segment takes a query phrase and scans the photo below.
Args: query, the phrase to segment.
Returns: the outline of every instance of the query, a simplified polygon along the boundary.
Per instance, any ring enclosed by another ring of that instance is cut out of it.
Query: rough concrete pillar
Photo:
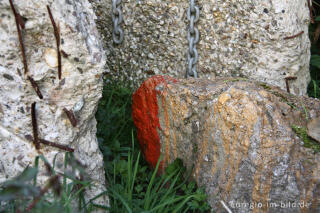
[[[25,23],[24,29],[20,22],[21,35],[25,51],[25,58],[28,70],[27,72],[24,66],[22,52],[16,25],[15,17],[8,1],[0,1],[0,137],[0,183],[17,175],[28,165],[33,166],[36,155],[43,154],[53,167],[53,160],[57,155],[55,168],[63,172],[65,150],[42,144],[38,150],[33,142],[26,139],[35,139],[33,132],[32,110],[35,110],[35,119],[38,125],[38,138],[73,148],[76,159],[81,162],[92,179],[93,187],[87,190],[87,198],[91,198],[105,190],[105,176],[102,156],[96,138],[96,127],[95,114],[102,91],[102,80],[101,76],[105,65],[105,55],[101,45],[98,31],[94,22],[95,16],[88,0],[63,1],[25,0],[26,1],[13,1],[16,12],[20,14]],[[46,5],[50,7],[56,27],[60,29],[61,71],[61,79],[59,79],[58,68],[58,59],[56,39],[53,25],[50,19]],[[42,167],[37,178],[40,183],[46,182],[48,176]],[[108,197],[101,197],[97,202],[104,205],[108,205]],[[68,118],[67,111],[72,112],[77,123]],[[36,103],[34,109],[32,103]]]
[[[224,78],[213,81],[196,79],[184,80],[177,80],[162,76],[156,76],[145,81],[133,96],[133,118],[137,129],[139,142],[148,162],[154,167],[161,153],[164,157],[161,164],[162,168],[175,159],[180,157],[189,169],[193,168],[193,177],[200,186],[204,186],[209,198],[209,202],[215,212],[226,212],[219,201],[223,201],[235,212],[320,212],[320,143],[310,138],[307,134],[306,127],[320,119],[320,102],[316,99],[291,95],[278,88],[260,82],[239,78]],[[297,135],[297,129],[302,130]],[[318,127],[313,130],[317,131]]]
[[[297,79],[291,82],[290,87],[294,94],[305,94],[310,78],[309,74],[310,42],[308,37],[309,11],[306,0],[262,0],[258,1],[252,0],[231,1],[219,0],[199,0],[195,2],[200,8],[200,18],[196,25],[200,32],[200,40],[197,46],[199,57],[198,71],[200,78],[213,78],[219,76],[247,77],[281,87],[285,89],[285,77],[297,77]],[[112,29],[108,26],[113,26],[111,16],[111,1],[107,0],[91,1],[99,19],[98,26],[104,37],[104,41],[107,57],[107,63],[110,69],[110,76],[115,79],[133,83],[136,88],[149,76],[160,74],[181,78],[185,76],[187,64],[186,54],[188,49],[187,32],[189,24],[187,17],[187,10],[189,6],[189,0],[148,0],[144,1],[122,0],[122,7],[124,22],[121,26],[124,32],[124,42],[120,45],[114,45],[112,41]]]

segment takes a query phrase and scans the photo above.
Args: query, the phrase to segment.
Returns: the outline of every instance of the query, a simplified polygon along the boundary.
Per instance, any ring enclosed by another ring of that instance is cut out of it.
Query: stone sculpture
[[[246,77],[271,84],[286,89],[285,77],[294,77],[298,78],[289,82],[292,94],[304,95],[310,79],[309,73],[310,45],[308,34],[308,28],[310,16],[306,0],[268,0],[256,1],[252,0],[236,1],[214,0],[199,0],[195,3],[200,7],[200,17],[196,25],[200,33],[200,39],[197,45],[199,56],[197,70],[200,78],[208,78],[212,79],[216,76]],[[190,0],[157,0],[135,1],[123,0],[121,4],[123,19],[121,26],[124,33],[124,41],[119,45],[114,44],[112,38],[112,29],[108,26],[113,26],[111,14],[111,1],[91,1],[98,17],[97,25],[102,34],[107,56],[107,63],[110,70],[110,78],[130,82],[137,88],[147,77],[160,74],[181,78],[185,77],[187,66],[187,53],[188,49],[187,30],[190,24],[187,18],[187,12]]]
[[[231,208],[232,212],[320,212],[320,143],[306,136],[306,128],[309,121],[320,117],[320,102],[316,99],[291,95],[280,89],[263,83],[241,78],[224,78],[213,81],[200,79],[178,80],[169,77],[155,76],[145,81],[133,96],[133,117],[137,130],[139,142],[145,156],[150,165],[155,166],[161,153],[163,157],[160,165],[162,169],[177,158],[181,159],[192,172],[193,177],[200,186],[204,186],[209,198],[209,202],[215,212],[225,212],[221,200]],[[297,129],[304,129],[304,133],[300,135],[296,133]]]
[[[105,54],[101,47],[99,35],[94,22],[95,16],[89,2],[85,0],[69,1],[56,1],[30,0],[26,1],[11,1],[11,7],[8,1],[0,1],[0,152],[0,183],[15,176],[23,171],[27,165],[33,166],[35,157],[42,154],[52,166],[55,157],[55,168],[64,173],[64,157],[66,151],[74,151],[75,158],[82,164],[92,180],[93,187],[86,191],[86,199],[91,198],[105,190],[105,178],[102,155],[99,149],[96,137],[96,125],[95,114],[102,91],[102,75],[105,65]],[[39,183],[44,183],[48,178],[42,163],[42,166],[38,176]],[[108,205],[108,199],[105,195],[95,202],[104,205]],[[47,146],[46,142],[57,143],[60,147]]]

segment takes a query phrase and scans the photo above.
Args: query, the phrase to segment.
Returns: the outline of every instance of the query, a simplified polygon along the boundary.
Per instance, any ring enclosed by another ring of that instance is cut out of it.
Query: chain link
[[[188,64],[186,77],[197,77],[197,72],[196,67],[198,60],[199,56],[196,47],[196,45],[199,41],[199,30],[194,26],[195,24],[199,19],[200,11],[199,12],[199,7],[195,5],[195,0],[190,0],[190,6],[188,9],[187,13],[187,17],[188,19],[190,24],[188,30],[187,37],[189,44],[189,46],[187,54],[187,58]]]
[[[113,25],[113,30],[112,34],[113,42],[117,44],[121,44],[123,40],[123,31],[120,26],[120,25],[123,21],[123,18],[121,9],[120,4],[121,4],[121,0],[112,0],[112,17]]]

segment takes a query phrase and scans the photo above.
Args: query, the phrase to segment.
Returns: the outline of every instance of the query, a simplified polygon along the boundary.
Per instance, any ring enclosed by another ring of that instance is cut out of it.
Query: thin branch
[[[305,32],[303,31],[302,31],[297,34],[290,36],[284,38],[284,40],[292,39],[297,37],[303,34]]]
[[[53,186],[54,186],[57,181],[59,181],[59,175],[56,175],[50,178],[48,183],[40,192],[39,196],[35,197],[32,203],[26,208],[25,212],[30,212],[36,205],[41,199],[48,190]]]
[[[58,77],[60,81],[61,79],[61,68],[62,70],[61,60],[60,43],[60,31],[55,22],[52,14],[51,11],[50,7],[47,4],[47,8],[52,25],[54,30],[54,34],[56,39],[57,52],[58,60]]]
[[[63,110],[66,114],[73,127],[76,127],[77,125],[77,121],[72,111],[70,111],[65,108],[63,108]]]
[[[40,143],[50,146],[54,147],[70,152],[74,152],[74,149],[67,146],[66,145],[62,145],[57,143],[52,142],[42,139],[40,139]]]
[[[62,150],[64,150],[70,152],[74,152],[74,149],[69,147],[68,146],[56,143],[46,140],[43,139],[39,139],[39,142],[46,145],[61,149]],[[33,137],[30,135],[25,135],[25,138],[30,141],[33,141]]]
[[[310,0],[307,0],[308,7],[309,9],[310,21],[312,24],[315,23],[314,18],[312,12],[312,8]]]
[[[61,50],[62,55],[64,58],[68,58],[70,54],[68,54],[63,50]]]
[[[22,53],[22,57],[24,68],[25,74],[29,72],[27,62],[25,51],[25,47],[23,42],[22,33],[20,28],[20,26],[23,30],[25,26],[22,17],[17,12],[13,4],[12,0],[9,0],[11,8],[14,14],[16,23],[16,26],[18,34],[19,41],[21,53]]]
[[[295,80],[298,78],[294,76],[290,76],[285,78],[287,92],[290,93],[289,80]]]
[[[320,7],[320,4],[315,1],[313,1],[312,4],[314,4]]]
[[[32,77],[28,76],[28,80],[30,81],[32,86],[40,99],[43,99],[43,97],[38,85],[37,84],[36,82]]]
[[[298,78],[294,76],[289,76],[284,79],[289,80],[296,80]]]
[[[38,135],[38,128],[36,116],[36,112],[35,108],[36,106],[36,102],[34,102],[33,104],[32,102],[31,110],[32,122],[33,132],[33,136],[34,140],[33,141],[37,150],[40,148],[39,140]]]

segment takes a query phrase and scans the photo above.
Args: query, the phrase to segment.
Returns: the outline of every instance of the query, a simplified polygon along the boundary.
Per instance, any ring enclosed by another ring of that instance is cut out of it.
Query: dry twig
[[[287,92],[290,93],[289,80],[296,80],[297,78],[298,77],[290,76],[285,78]]]
[[[61,79],[61,75],[62,69],[61,60],[60,43],[60,31],[55,22],[52,14],[51,11],[50,7],[47,4],[47,8],[52,25],[54,30],[54,34],[56,39],[57,52],[58,60],[58,77],[60,81]]]
[[[32,122],[33,132],[33,136],[34,140],[33,141],[37,150],[40,148],[39,140],[38,135],[38,128],[36,116],[36,112],[35,108],[36,106],[36,102],[34,102],[33,104],[32,102],[31,110]]]
[[[25,74],[28,73],[28,67],[26,58],[25,49],[23,41],[21,29],[24,29],[25,27],[24,22],[20,14],[17,13],[13,4],[12,0],[9,0],[11,8],[14,14],[16,23],[16,26],[18,34],[19,42],[22,55],[23,62]]]
[[[66,114],[73,127],[76,127],[77,125],[77,121],[72,111],[70,111],[65,108],[63,108],[63,110]]]
[[[292,39],[297,37],[303,34],[305,32],[303,31],[302,31],[297,34],[290,36],[284,38],[284,40]]]
[[[36,82],[32,77],[28,76],[28,80],[29,80],[32,86],[36,92],[39,98],[42,99],[43,99],[43,97],[38,85],[37,84]]]

